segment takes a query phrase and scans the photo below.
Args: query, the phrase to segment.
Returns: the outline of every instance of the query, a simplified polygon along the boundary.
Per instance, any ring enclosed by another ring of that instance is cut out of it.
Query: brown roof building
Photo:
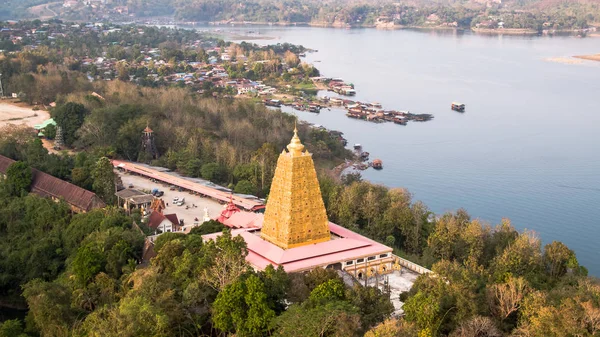
[[[169,232],[173,232],[178,231],[179,227],[179,220],[176,214],[167,214],[165,215],[155,211],[153,211],[149,217],[146,224],[149,227],[162,233]]]
[[[43,197],[49,197],[55,200],[63,200],[68,203],[73,211],[79,213],[84,213],[97,208],[103,208],[107,206],[96,194],[70,183],[43,172],[32,168],[33,179],[30,191]],[[16,161],[0,155],[0,173],[4,175],[11,164]]]

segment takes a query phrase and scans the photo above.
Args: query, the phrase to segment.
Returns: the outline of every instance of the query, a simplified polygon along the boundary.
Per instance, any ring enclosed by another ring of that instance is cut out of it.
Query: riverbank
[[[535,30],[525,29],[500,28],[496,29],[482,28],[471,28],[471,32],[472,31],[479,34],[483,34],[506,35],[519,35],[523,36],[530,35],[538,35],[541,33]]]
[[[264,26],[265,25],[272,26],[291,27],[295,26],[306,27],[329,28],[341,28],[345,29],[358,28],[369,28],[385,30],[402,30],[406,29],[421,30],[465,31],[469,30],[476,33],[483,34],[528,35],[542,34],[536,30],[507,28],[497,29],[470,28],[464,27],[460,27],[449,25],[426,25],[422,26],[402,25],[398,25],[391,22],[378,22],[374,24],[349,24],[344,22],[336,21],[332,23],[322,22],[300,22],[296,23],[286,22],[261,22],[239,21],[217,21],[215,22],[207,22],[207,24],[212,26],[229,25],[235,26],[240,25]]]
[[[591,55],[581,55],[573,56],[574,58],[588,60],[595,61],[599,61],[600,63],[600,54],[593,54]]]

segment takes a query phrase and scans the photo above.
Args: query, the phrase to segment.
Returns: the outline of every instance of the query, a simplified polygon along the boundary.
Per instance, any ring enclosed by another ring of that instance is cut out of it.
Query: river
[[[319,50],[308,54],[305,60],[320,69],[323,76],[340,77],[356,86],[358,100],[383,103],[384,108],[434,114],[433,121],[402,126],[389,123],[377,124],[347,118],[343,112],[323,110],[319,115],[297,111],[300,119],[343,132],[350,144],[359,143],[375,158],[383,159],[384,169],[380,171],[369,170],[361,172],[365,179],[391,187],[405,187],[437,213],[464,208],[474,217],[496,225],[503,217],[510,218],[515,228],[534,230],[546,244],[554,240],[562,241],[575,251],[581,264],[587,267],[592,275],[600,276],[600,256],[597,242],[600,236],[600,62],[587,61],[577,64],[550,62],[547,58],[600,53],[600,38],[501,36],[481,35],[448,31],[429,31],[357,29],[335,29],[304,27],[251,27],[221,28],[243,34],[249,30],[274,39],[251,41],[260,44],[288,42]],[[466,103],[466,113],[449,110],[452,100]]]

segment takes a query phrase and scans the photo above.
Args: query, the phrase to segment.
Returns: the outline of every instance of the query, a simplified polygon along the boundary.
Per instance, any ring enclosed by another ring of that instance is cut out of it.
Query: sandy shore
[[[568,57],[551,57],[553,58],[548,58],[544,59],[545,61],[552,62],[567,64],[579,64],[583,63],[583,61],[579,59],[576,59]]]
[[[584,55],[572,56],[575,58],[589,60],[596,61],[600,61],[600,54],[595,54],[591,55]]]
[[[7,102],[0,102],[0,127],[4,126],[8,124],[24,124],[32,127],[37,124],[41,124],[42,122],[50,118],[50,114],[46,111],[40,110],[35,111],[30,107],[24,106],[20,106],[13,103]]]
[[[526,29],[517,29],[509,28],[497,29],[475,28],[471,28],[472,31],[476,33],[483,34],[489,34],[512,35],[535,35],[539,34],[539,32],[534,30]]]

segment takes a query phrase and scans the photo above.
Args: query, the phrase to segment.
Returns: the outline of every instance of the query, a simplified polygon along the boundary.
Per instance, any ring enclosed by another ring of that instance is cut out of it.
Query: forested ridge
[[[339,182],[320,170],[319,181],[329,220],[393,247],[396,253],[433,270],[435,276],[421,275],[411,290],[401,295],[405,317],[390,318],[393,309],[387,293],[371,287],[347,286],[334,271],[320,269],[304,274],[286,274],[282,269],[253,270],[245,261],[247,250],[243,240],[226,232],[215,241],[203,242],[201,235],[224,228],[215,221],[193,229],[190,234],[164,233],[155,243],[156,257],[142,265],[144,230],[139,213],[128,216],[114,206],[112,169],[108,157],[145,160],[194,176],[199,176],[237,188],[241,181],[247,189],[267,196],[278,154],[289,141],[295,117],[266,109],[250,100],[237,100],[219,94],[207,98],[189,89],[170,85],[144,86],[121,80],[89,82],[86,68],[72,56],[83,51],[101,53],[121,48],[126,55],[132,48],[125,44],[56,44],[4,54],[0,66],[10,88],[22,93],[21,99],[41,103],[56,102],[50,113],[64,130],[64,140],[76,153],[49,154],[35,134],[25,127],[7,127],[0,131],[0,154],[16,159],[0,182],[0,320],[0,337],[53,336],[344,336],[600,336],[600,284],[578,263],[575,253],[559,241],[543,244],[533,231],[517,231],[507,218],[495,226],[470,217],[465,210],[436,215],[404,189],[393,189],[363,181],[359,174],[347,174]],[[29,194],[33,167],[96,192],[108,204],[107,208],[73,216],[66,204]],[[302,127],[300,136],[321,166],[348,155],[341,145],[325,131]],[[141,132],[147,125],[155,130],[160,159],[146,158],[140,148]],[[158,40],[185,33],[149,28]],[[4,321],[5,308],[22,308],[22,316]],[[138,29],[120,34],[121,39],[133,41]]]
[[[236,1],[223,1],[215,2],[200,0],[183,0],[173,4],[176,17],[184,20],[199,21],[217,21],[224,20],[258,22],[307,23],[330,25],[373,26],[382,21],[397,25],[421,27],[447,25],[466,28],[473,27],[483,21],[503,22],[503,27],[538,30],[547,29],[581,29],[600,21],[600,8],[597,3],[586,1],[557,2],[547,1],[406,1],[399,2],[393,1],[287,1],[258,0],[237,5]]]
[[[99,2],[94,4],[81,2],[77,5],[66,7],[54,7],[59,13],[59,17],[72,20],[102,20],[108,11],[113,19],[144,18],[162,16],[172,16],[178,20],[200,22],[243,22],[292,24],[297,23],[332,26],[361,26],[371,27],[382,23],[398,26],[421,27],[449,27],[494,29],[498,27],[539,31],[548,30],[580,30],[599,25],[600,19],[600,6],[597,2],[589,0],[566,1],[550,0],[512,0],[506,1],[486,0],[469,0],[465,1],[447,0],[442,1],[416,0],[397,1],[387,0],[370,1],[358,0],[343,1],[339,0],[253,0],[241,2],[230,0],[215,1],[205,0],[116,0],[103,4]],[[28,7],[41,3],[49,3],[49,0],[28,0],[26,1],[9,1],[0,6],[0,18],[13,19],[21,17],[31,17],[32,13],[26,12]],[[126,6],[127,10],[121,14]]]

